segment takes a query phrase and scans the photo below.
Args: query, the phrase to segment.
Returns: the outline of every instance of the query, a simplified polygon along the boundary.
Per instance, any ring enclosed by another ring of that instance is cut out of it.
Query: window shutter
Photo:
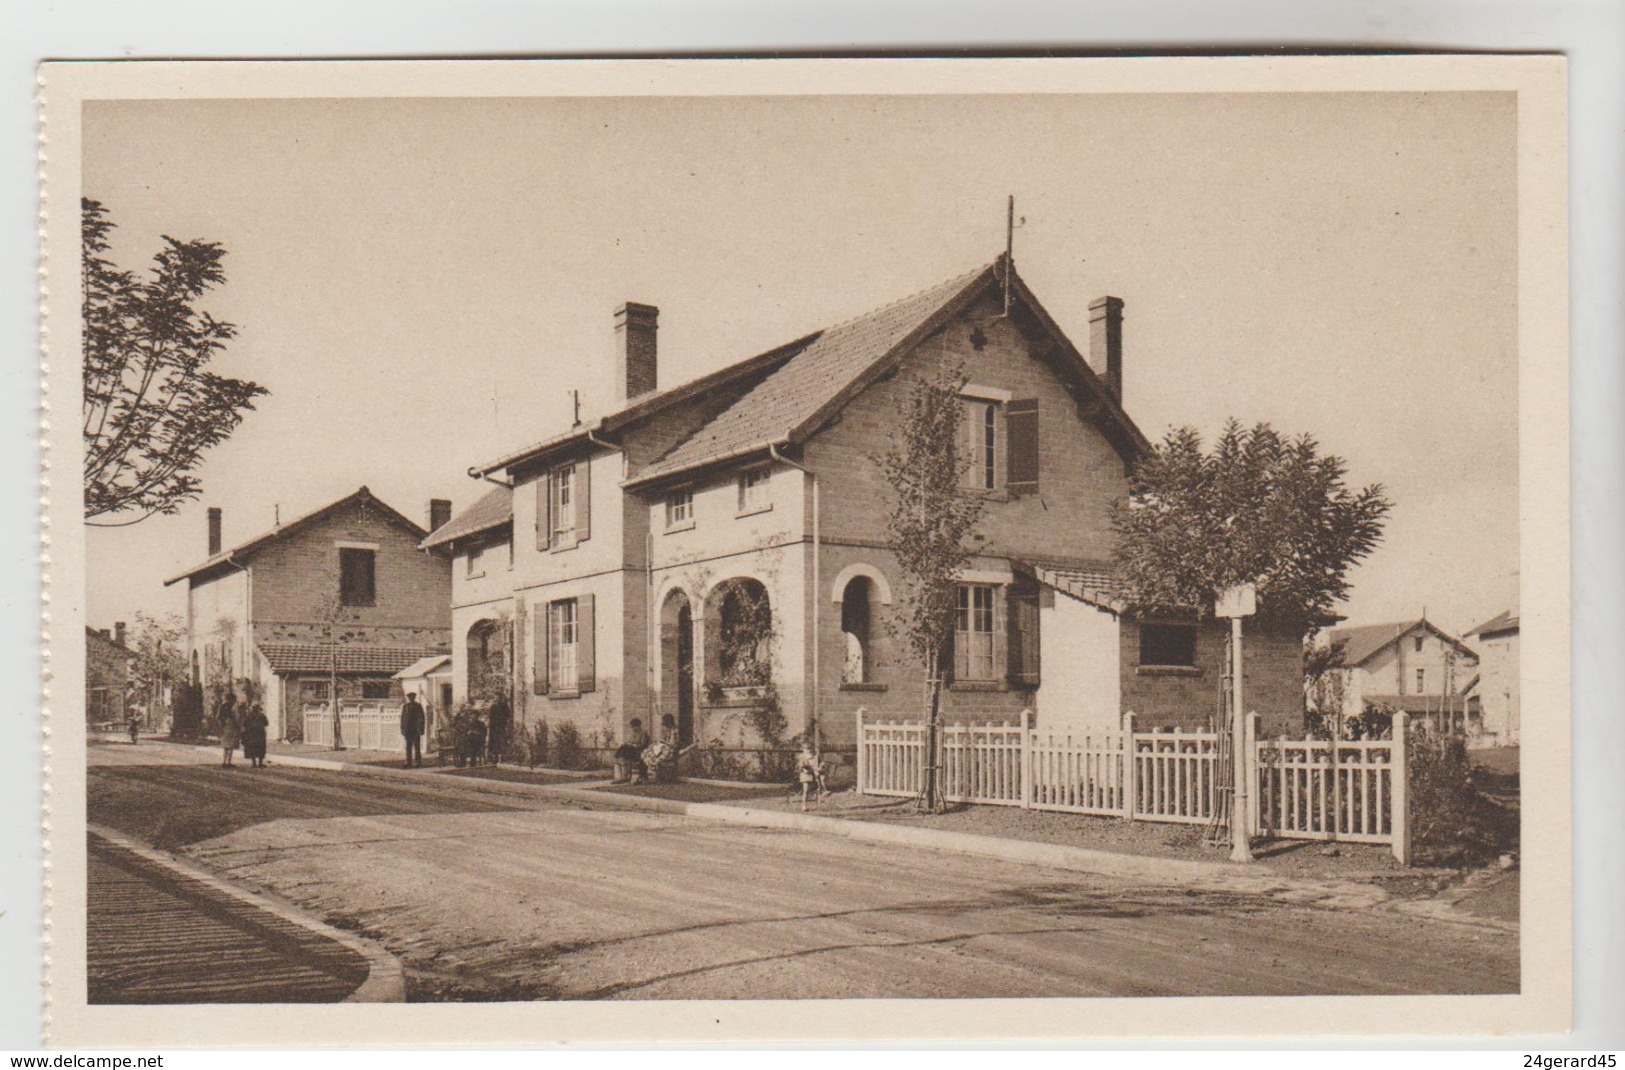
[[[591,463],[589,459],[576,465],[573,490],[576,525],[575,531],[577,542],[590,539],[591,490]]]
[[[595,625],[594,594],[583,594],[577,598],[577,690],[583,693],[595,690]]]
[[[1006,407],[1007,450],[1008,462],[1008,490],[1012,496],[1035,494],[1039,491],[1039,460],[1038,399],[1012,400]]]
[[[1039,592],[1035,584],[1018,580],[1017,584],[1010,589],[1009,628],[1009,681],[1014,687],[1037,688],[1040,682]]]
[[[546,603],[538,603],[533,607],[532,626],[533,692],[537,695],[547,695],[549,691],[549,639],[550,631],[548,617],[548,608]]]
[[[536,501],[536,546],[538,550],[545,551],[551,548],[551,529],[552,477],[551,473],[545,473],[536,483],[537,494]]]

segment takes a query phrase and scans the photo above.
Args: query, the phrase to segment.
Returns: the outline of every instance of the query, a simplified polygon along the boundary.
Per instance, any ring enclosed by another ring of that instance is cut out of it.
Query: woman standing
[[[242,748],[245,758],[250,759],[252,768],[263,768],[267,751],[268,720],[259,702],[250,702],[246,707],[241,723]]]
[[[241,727],[236,708],[236,698],[234,689],[228,688],[222,700],[218,714],[218,731],[223,753],[222,767],[233,767],[233,757],[241,737]]]

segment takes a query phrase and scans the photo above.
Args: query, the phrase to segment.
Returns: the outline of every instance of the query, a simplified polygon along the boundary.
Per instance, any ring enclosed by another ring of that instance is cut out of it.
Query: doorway
[[[675,715],[679,748],[693,744],[695,735],[694,648],[693,616],[691,603],[684,592],[675,589],[666,598],[661,610],[661,696],[663,709]]]

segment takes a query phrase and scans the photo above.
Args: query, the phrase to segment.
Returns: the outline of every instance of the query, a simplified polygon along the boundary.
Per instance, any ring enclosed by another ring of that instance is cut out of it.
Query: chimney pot
[[[116,621],[113,627],[113,635],[114,641],[120,645],[124,645],[126,633],[126,622],[120,621]]]
[[[657,327],[659,311],[655,306],[628,301],[616,309],[614,317],[615,343],[615,384],[617,400],[625,402],[654,391],[657,387]]]
[[[1102,378],[1113,400],[1121,405],[1123,394],[1122,369],[1122,330],[1124,302],[1116,297],[1104,296],[1090,302],[1090,348],[1089,359],[1094,371]]]
[[[210,507],[207,511],[208,535],[208,555],[212,557],[220,553],[222,549],[222,510],[217,507]]]
[[[428,501],[428,527],[431,532],[435,531],[449,523],[452,513],[452,503],[446,499],[433,498]]]

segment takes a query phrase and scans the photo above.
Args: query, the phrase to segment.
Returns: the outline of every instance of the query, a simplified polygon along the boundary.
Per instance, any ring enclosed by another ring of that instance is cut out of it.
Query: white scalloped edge
[[[37,68],[38,147],[39,187],[38,232],[40,244],[39,258],[40,376],[39,412],[40,486],[40,656],[42,789],[41,806],[42,860],[41,1001],[41,1046],[49,1047],[52,1004],[53,903],[51,873],[51,784],[50,705],[51,698],[50,571],[50,387],[49,383],[48,256],[45,243],[49,214],[46,179],[49,143],[45,112],[47,87],[44,66]]]

